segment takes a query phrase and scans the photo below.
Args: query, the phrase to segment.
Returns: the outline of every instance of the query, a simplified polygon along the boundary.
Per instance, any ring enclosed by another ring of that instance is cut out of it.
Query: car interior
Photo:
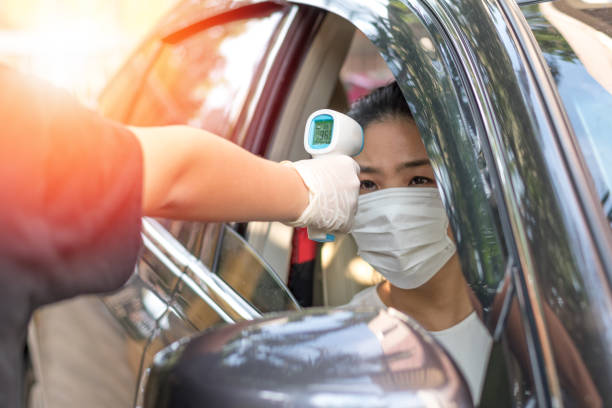
[[[288,96],[275,133],[266,155],[270,159],[278,161],[285,160],[298,160],[308,158],[303,146],[304,126],[309,115],[316,110],[326,108],[346,112],[353,101],[374,89],[392,82],[394,78],[386,63],[367,37],[340,18],[328,13],[298,73],[291,92]],[[247,241],[287,286],[303,307],[337,307],[347,304],[358,292],[383,280],[382,276],[358,256],[355,241],[349,234],[335,236],[335,242],[316,243],[316,255],[312,266],[312,281],[304,280],[297,283],[308,287],[296,287],[292,279],[296,251],[300,249],[296,239],[300,235],[297,230],[277,222],[250,222],[246,229],[245,236]],[[487,371],[487,383],[484,388],[483,399],[499,400],[495,390],[506,389],[506,370],[511,370],[513,378],[523,378],[517,387],[516,394],[522,401],[519,406],[533,403],[520,368],[514,359],[508,360],[508,368],[498,345],[491,355]],[[312,290],[312,297],[300,298],[299,292]],[[507,403],[512,399],[503,397]]]
[[[360,32],[340,18],[332,14],[328,14],[310,48],[288,96],[275,133],[267,153],[268,158],[276,161],[289,160],[293,161],[308,158],[303,146],[304,126],[309,115],[315,110],[326,108],[342,112],[348,111],[351,102],[375,88],[391,82],[393,77],[386,64],[370,41]],[[318,245],[314,271],[312,303],[308,306],[339,306],[347,303],[358,291],[381,281],[382,277],[357,255],[357,248],[351,235],[337,235],[335,241]],[[290,277],[292,246],[292,228],[277,222],[250,222],[246,234],[248,241],[273,269],[285,283],[289,283]]]

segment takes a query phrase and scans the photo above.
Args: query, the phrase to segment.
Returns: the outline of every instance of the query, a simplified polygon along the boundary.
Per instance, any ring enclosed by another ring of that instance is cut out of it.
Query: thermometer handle
[[[307,229],[309,239],[314,241],[321,242],[332,242],[335,240],[335,236],[326,232],[326,231],[309,227]]]

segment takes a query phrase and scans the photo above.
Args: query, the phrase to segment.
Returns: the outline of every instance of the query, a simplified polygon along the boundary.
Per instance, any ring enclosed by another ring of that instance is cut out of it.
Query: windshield
[[[609,2],[605,4],[600,0],[589,0],[588,2],[559,0],[553,3],[546,3],[521,7],[539,45],[554,79],[591,174],[608,220],[612,223],[612,199],[610,195],[612,175],[612,86],[612,8]]]

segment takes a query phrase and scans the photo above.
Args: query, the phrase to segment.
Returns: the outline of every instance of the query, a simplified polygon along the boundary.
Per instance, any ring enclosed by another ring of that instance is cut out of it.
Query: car
[[[494,339],[480,406],[612,406],[612,295],[612,200],[610,196],[612,144],[612,80],[612,9],[607,2],[572,0],[542,2],[503,0],[277,0],[207,0],[199,2],[181,1],[158,25],[110,82],[98,102],[104,115],[125,123],[142,126],[184,124],[200,127],[226,138],[256,154],[278,161],[308,158],[301,142],[307,116],[321,107],[345,111],[351,101],[375,87],[397,80],[422,135],[452,227],[465,277],[483,307],[486,324]],[[360,261],[349,237],[338,237],[337,243],[313,244],[304,238],[304,232],[275,222],[215,224],[148,218],[143,220],[143,253],[132,277],[120,291],[100,298],[114,320],[119,322],[131,385],[128,391],[135,405],[164,406],[163,395],[193,391],[193,401],[199,401],[197,371],[180,372],[187,388],[171,388],[164,380],[168,361],[181,361],[185,349],[208,349],[216,331],[231,333],[232,327],[261,328],[260,318],[328,323],[349,311],[308,309],[316,306],[332,308],[347,302],[359,289],[376,282],[379,276]],[[392,314],[393,321],[419,336],[419,344],[430,341],[416,323]],[[372,321],[378,314],[354,312],[355,322]],[[460,392],[447,403],[468,405]],[[456,378],[452,367],[447,367],[445,378]],[[306,334],[313,328],[297,325]],[[244,369],[245,377],[257,371]]]

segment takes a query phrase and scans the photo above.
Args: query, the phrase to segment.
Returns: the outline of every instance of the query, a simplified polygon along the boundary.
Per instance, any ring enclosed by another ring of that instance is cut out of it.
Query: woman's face
[[[416,125],[413,121],[407,118],[395,117],[388,117],[380,121],[369,124],[364,130],[365,143],[363,151],[355,158],[361,169],[360,178],[360,195],[382,189],[397,187],[436,187],[433,171]]]

